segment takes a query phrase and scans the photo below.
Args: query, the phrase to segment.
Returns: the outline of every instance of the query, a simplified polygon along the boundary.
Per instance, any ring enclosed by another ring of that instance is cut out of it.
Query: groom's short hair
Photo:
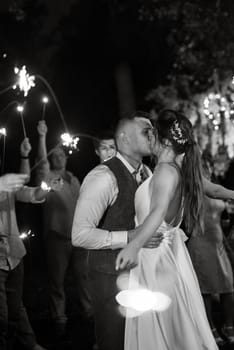
[[[127,124],[132,122],[137,118],[143,118],[151,120],[152,118],[151,114],[147,112],[143,111],[132,111],[134,112],[125,113],[119,121],[116,128],[115,133],[115,138],[119,135]]]

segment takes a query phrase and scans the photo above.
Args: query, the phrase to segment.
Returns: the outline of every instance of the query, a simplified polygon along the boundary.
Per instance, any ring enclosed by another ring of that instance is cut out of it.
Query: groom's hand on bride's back
[[[156,234],[152,236],[150,240],[144,245],[144,248],[151,248],[149,249],[157,248],[161,243],[163,239],[163,234],[159,232],[156,233]],[[135,229],[133,230],[129,230],[128,233],[128,243],[132,241],[137,234],[137,230]]]
[[[151,248],[149,249],[157,248],[161,243],[163,239],[163,234],[159,232],[157,233],[151,237],[151,238],[144,246],[144,248]]]

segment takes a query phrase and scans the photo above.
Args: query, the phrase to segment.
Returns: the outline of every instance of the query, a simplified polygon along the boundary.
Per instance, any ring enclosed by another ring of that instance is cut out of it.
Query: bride
[[[155,292],[165,293],[171,300],[170,306],[164,312],[148,311],[136,317],[127,317],[125,333],[125,350],[213,350],[218,349],[209,326],[195,273],[185,245],[186,237],[183,231],[179,228],[183,216],[186,235],[193,235],[202,226],[203,196],[203,190],[199,150],[194,138],[192,126],[189,120],[180,113],[169,110],[161,112],[156,123],[155,137],[152,141],[152,152],[159,158],[153,174],[138,188],[135,198],[136,219],[137,223],[134,239],[118,254],[116,262],[116,269],[131,268],[129,287],[136,286]],[[164,236],[159,248],[142,248],[145,246],[149,247],[150,238],[160,233]]]

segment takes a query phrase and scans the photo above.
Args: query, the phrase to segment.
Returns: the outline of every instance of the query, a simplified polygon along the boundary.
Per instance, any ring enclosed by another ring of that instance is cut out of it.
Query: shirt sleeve
[[[114,203],[118,193],[117,182],[112,172],[105,165],[100,165],[91,171],[84,180],[83,184],[82,184],[74,215],[72,231],[72,245],[82,247],[88,249],[115,249],[123,247],[127,244],[127,232],[123,231],[113,232],[97,228],[107,208]]]

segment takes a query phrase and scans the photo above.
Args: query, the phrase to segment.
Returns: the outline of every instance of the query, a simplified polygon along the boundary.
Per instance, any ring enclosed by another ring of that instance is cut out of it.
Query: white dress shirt
[[[118,188],[117,181],[112,171],[104,163],[94,168],[85,178],[81,187],[80,192],[75,211],[72,230],[72,244],[75,246],[82,247],[88,249],[117,249],[125,247],[128,241],[127,231],[110,231],[101,229],[97,227],[105,212],[108,207],[114,204],[118,194]],[[136,171],[126,160],[120,153],[117,153],[116,157],[122,161],[131,174]]]

